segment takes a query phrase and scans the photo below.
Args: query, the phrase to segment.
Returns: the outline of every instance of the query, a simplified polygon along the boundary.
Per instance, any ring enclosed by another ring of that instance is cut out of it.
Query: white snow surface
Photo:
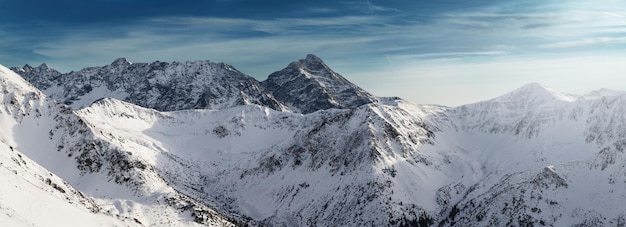
[[[0,222],[4,226],[109,226],[141,226],[129,218],[121,219],[98,212],[98,208],[91,199],[85,197],[65,182],[29,159],[12,150],[5,144],[0,144],[0,159],[3,160],[0,166],[0,175],[3,182],[0,186]],[[4,160],[13,160],[8,162]]]
[[[170,187],[150,168],[143,165],[131,157],[124,156],[115,146],[97,139],[87,123],[67,107],[56,103],[5,67],[0,66],[0,171],[3,183],[0,189],[0,222],[18,226],[141,226],[145,225],[168,226],[220,225],[229,226],[228,222],[207,207],[193,202]],[[202,213],[208,216],[197,216]]]

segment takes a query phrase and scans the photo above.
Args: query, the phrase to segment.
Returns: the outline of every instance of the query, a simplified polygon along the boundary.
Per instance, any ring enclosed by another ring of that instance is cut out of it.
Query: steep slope
[[[23,127],[28,127],[31,116],[40,117],[46,113],[42,111],[50,100],[21,78],[0,65],[0,84],[2,92],[0,96],[0,177],[3,181],[0,185],[0,223],[9,226],[65,226],[70,225],[93,226],[112,225],[123,226],[140,226],[131,219],[102,214],[102,209],[94,200],[86,196],[67,182],[47,170],[24,155],[21,150],[30,150],[24,143],[25,141],[20,132]],[[75,218],[69,219],[59,219],[60,216],[70,216]],[[35,140],[30,140],[31,147],[36,145]]]
[[[2,143],[0,147],[0,178],[2,182],[0,186],[0,222],[4,226],[71,226],[75,225],[86,226],[142,226],[131,218],[127,217],[115,217],[109,214],[104,214],[101,207],[92,199],[84,195],[63,180],[37,164],[12,147]],[[71,218],[58,218],[60,217],[73,217]]]
[[[132,63],[123,58],[115,60],[112,64],[101,67],[92,67],[65,74],[61,74],[45,65],[35,68],[28,66],[12,69],[49,96],[71,106],[76,109],[89,105],[94,101],[104,97],[112,97],[130,102],[145,107],[165,111],[188,109],[219,109],[248,104],[259,104],[278,110],[287,110],[285,106],[272,97],[255,79],[240,72],[231,66],[223,63],[216,63],[208,61],[180,62],[167,63],[158,61],[151,63]]]
[[[22,67],[11,67],[10,69],[20,75],[37,88],[44,89],[48,88],[55,85],[54,82],[58,80],[62,74],[53,68],[48,65],[44,63],[37,67],[33,67],[27,64]]]
[[[455,117],[458,131],[446,130],[448,135],[437,135],[444,149],[457,149],[478,165],[476,183],[460,187],[465,189],[450,197],[451,204],[439,223],[444,226],[489,225],[495,226],[514,225],[524,226],[531,225],[580,225],[584,226],[623,225],[626,213],[622,212],[620,198],[626,197],[626,191],[624,187],[626,168],[618,163],[625,158],[622,151],[626,132],[622,127],[626,122],[623,116],[626,106],[624,96],[611,96],[590,100],[559,94],[536,84],[532,84],[498,98],[449,110]]]
[[[329,68],[321,59],[314,55],[310,54],[303,59],[290,63],[285,69],[272,73],[262,84],[278,99],[282,101],[293,109],[303,113],[310,113],[320,110],[334,108],[345,109],[354,108],[366,104],[378,101],[378,98],[350,82],[340,75]]]
[[[443,163],[439,154],[422,152],[422,147],[432,146],[437,123],[430,125],[424,117],[442,111],[435,107],[417,107],[398,100],[395,106],[376,104],[365,105],[355,109],[321,111],[307,115],[279,112],[261,106],[244,106],[217,111],[193,110],[160,113],[112,99],[105,99],[77,112],[110,138],[125,138],[117,143],[137,156],[148,157],[147,162],[163,173],[168,182],[195,199],[233,213],[239,213],[266,224],[295,226],[310,225],[380,225],[423,222],[429,223],[435,220],[439,207],[434,199],[437,188],[447,183],[446,174],[438,170]]]
[[[75,222],[89,226],[110,223],[117,225],[192,225],[196,224],[219,225],[232,225],[226,218],[207,207],[197,203],[171,188],[151,166],[145,164],[141,157],[135,157],[106,141],[98,139],[88,123],[74,113],[69,107],[57,104],[54,100],[48,98],[9,69],[0,66],[0,84],[2,92],[0,96],[0,141],[2,172],[3,180],[14,183],[3,187],[2,194],[19,196],[31,192],[34,198],[42,201],[24,201],[30,204],[19,204],[19,200],[7,197],[0,201],[3,212],[11,221],[21,225],[54,225],[54,223],[69,223],[73,220],[58,220],[45,224],[41,224],[56,218],[55,214],[64,215],[76,215]],[[44,209],[55,209],[48,206],[59,206],[59,210],[48,212]],[[22,186],[22,190],[12,188]],[[38,164],[31,163],[31,159]]]
[[[513,133],[517,135],[522,135],[529,138],[537,135],[537,131],[547,124],[554,123],[556,120],[564,118],[564,110],[573,104],[579,97],[558,92],[537,83],[532,83],[496,98],[478,103],[465,105],[450,110],[450,113],[454,115],[461,121],[457,124],[466,129],[477,129],[483,132],[496,133]]]

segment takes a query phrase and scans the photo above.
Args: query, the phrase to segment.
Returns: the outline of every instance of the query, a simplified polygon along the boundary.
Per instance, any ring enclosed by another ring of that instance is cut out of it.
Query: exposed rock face
[[[44,65],[34,68],[27,65],[21,68],[11,68],[49,96],[71,106],[75,109],[82,108],[103,97],[111,97],[133,103],[137,105],[162,111],[170,111],[186,109],[220,109],[248,104],[258,104],[282,111],[289,110],[265,90],[255,79],[240,72],[230,65],[208,61],[178,62],[169,63],[156,61],[152,63],[132,63],[124,58],[116,59],[112,64],[101,67],[89,67],[76,72],[62,74]]]
[[[304,113],[310,113],[319,110],[334,108],[344,109],[357,107],[366,104],[378,101],[378,98],[350,82],[340,75],[329,68],[321,59],[314,55],[310,54],[303,59],[291,63],[284,69],[273,73],[262,83],[275,97],[294,109]]]

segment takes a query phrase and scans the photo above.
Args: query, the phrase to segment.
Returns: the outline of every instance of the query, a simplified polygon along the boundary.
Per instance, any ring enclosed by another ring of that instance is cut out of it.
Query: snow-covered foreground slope
[[[94,200],[86,196],[65,181],[28,158],[23,152],[36,150],[40,151],[45,149],[52,150],[53,146],[47,147],[47,140],[40,141],[36,132],[40,129],[54,124],[52,118],[33,123],[33,118],[45,118],[50,108],[54,106],[53,101],[49,100],[40,92],[4,67],[0,66],[0,84],[2,92],[0,100],[0,174],[2,183],[0,187],[0,222],[7,226],[66,226],[70,225],[93,226],[113,225],[122,226],[138,225],[131,219],[122,217],[118,218],[100,213],[101,209]],[[76,217],[71,219],[58,218],[68,216]]]
[[[0,223],[4,226],[130,226],[141,226],[130,217],[121,217],[103,213],[99,205],[92,199],[84,195],[62,179],[53,174],[6,144],[0,144],[0,178],[2,182],[0,186]]]
[[[69,107],[57,104],[54,100],[48,98],[9,69],[0,66],[0,152],[0,171],[3,183],[0,193],[1,220],[20,225],[51,226],[66,226],[70,223],[85,226],[115,225],[119,226],[140,225],[192,225],[196,223],[222,225],[228,225],[229,221],[207,207],[196,203],[173,189],[150,166],[143,164],[140,157],[133,157],[108,142],[95,137],[90,125],[72,111]],[[69,216],[74,218],[64,219]]]
[[[400,101],[394,106],[379,104],[365,105],[354,109],[322,111],[306,115],[280,112],[261,106],[244,106],[218,111],[196,110],[161,113],[112,99],[105,99],[77,112],[85,119],[92,123],[95,129],[103,131],[102,138],[117,143],[119,147],[145,159],[148,163],[158,169],[172,185],[193,198],[228,212],[243,214],[253,219],[267,224],[308,225],[381,225],[433,218],[439,209],[433,198],[438,187],[446,183],[445,173],[438,170],[439,154],[419,153],[420,147],[432,145],[434,128],[427,127],[423,117],[442,110],[434,107],[417,107]],[[413,191],[421,191],[423,195],[413,197]]]

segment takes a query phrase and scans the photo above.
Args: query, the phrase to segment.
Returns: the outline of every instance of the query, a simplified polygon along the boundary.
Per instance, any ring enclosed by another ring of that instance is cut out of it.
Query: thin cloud
[[[338,12],[338,9],[332,8],[325,8],[315,7],[306,9],[307,14],[308,13],[317,14],[323,14],[334,13]]]
[[[343,28],[351,30],[356,26],[372,24],[376,24],[385,23],[386,19],[377,18],[369,16],[343,16],[341,17],[307,18],[282,18],[270,20],[257,20],[237,18],[196,17],[179,17],[157,18],[146,20],[146,22],[150,22],[156,25],[171,25],[184,26],[189,29],[201,29],[206,28],[232,30],[240,30],[244,29],[276,34],[292,33],[297,30],[304,29],[314,32],[318,29],[333,28]]]
[[[370,6],[372,10],[372,11],[377,12],[401,12],[401,10],[394,8],[381,6],[379,5],[375,5],[371,4]]]
[[[550,49],[557,49],[568,48],[583,47],[601,45],[615,44],[626,43],[626,37],[600,37],[598,38],[590,38],[578,40],[561,42],[546,44],[540,46],[540,47]]]
[[[401,56],[417,59],[447,59],[492,56],[502,56],[520,53],[527,54],[537,52],[536,48],[564,48],[574,46],[590,46],[594,44],[623,42],[623,39],[598,39],[586,40],[582,37],[589,36],[589,27],[596,28],[593,33],[603,33],[620,27],[620,23],[609,19],[620,16],[604,12],[570,11],[555,13],[500,13],[475,11],[464,13],[444,13],[427,22],[411,22],[395,16],[345,16],[314,18],[281,18],[262,20],[239,18],[197,17],[168,17],[147,19],[134,25],[126,25],[123,30],[133,31],[101,39],[99,35],[93,35],[88,31],[76,31],[68,34],[82,34],[50,40],[43,45],[38,45],[34,53],[53,58],[79,58],[83,56],[106,55],[108,59],[121,56],[137,56],[150,52],[150,56],[159,56],[158,51],[151,50],[162,50],[167,59],[175,59],[176,54],[187,57],[197,56],[201,59],[214,58],[213,56],[231,56],[224,61],[235,59],[235,55],[248,56],[253,53],[263,56],[279,55],[283,56],[322,51],[332,56],[369,55],[388,55],[394,58]],[[584,18],[606,18],[606,21],[587,23],[581,22],[573,23],[569,18],[573,16]],[[265,36],[239,34],[252,31],[269,34]],[[106,47],[106,53],[89,51]],[[507,48],[507,50],[493,48],[498,46]],[[259,61],[251,59],[241,63]],[[285,48],[286,43],[295,48]],[[560,41],[577,39],[582,41]],[[142,51],[144,47],[151,51]]]
[[[507,54],[507,52],[501,51],[483,51],[479,52],[456,52],[434,53],[415,54],[409,55],[398,55],[394,57],[396,57],[408,59],[425,58],[432,58],[451,57],[455,57],[459,58],[471,56],[489,56],[502,55]]]
[[[401,12],[401,10],[395,8],[382,6],[380,5],[375,4],[368,0],[364,0],[366,1],[352,2],[341,2],[346,8],[353,11],[370,13],[370,14],[378,12]]]
[[[377,49],[366,48],[380,41],[378,37],[347,37],[324,34],[312,34],[272,37],[236,38],[208,37],[204,38],[170,33],[158,33],[147,31],[135,31],[116,38],[99,39],[83,33],[40,45],[34,52],[40,55],[56,59],[60,62],[65,62],[65,67],[59,68],[66,71],[79,69],[86,66],[107,64],[117,57],[127,57],[133,61],[141,62],[159,60],[189,60],[208,59],[214,61],[221,61],[233,64],[241,70],[262,77],[282,67],[288,62],[304,56],[309,53],[323,54],[337,58],[346,58],[352,55],[368,54]],[[83,56],[90,56],[93,58],[84,60]],[[95,60],[99,63],[88,63]],[[180,58],[185,55],[185,59]]]

